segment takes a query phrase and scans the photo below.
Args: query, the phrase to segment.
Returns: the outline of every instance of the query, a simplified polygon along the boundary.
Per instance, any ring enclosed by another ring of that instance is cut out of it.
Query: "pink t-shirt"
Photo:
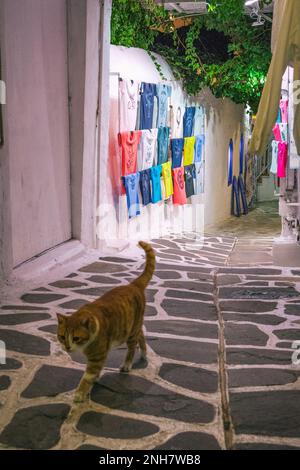
[[[287,122],[288,124],[288,100],[281,100],[280,102],[281,118],[281,122],[286,124]]]
[[[278,158],[277,171],[277,175],[280,179],[286,176],[286,170],[288,151],[287,153],[288,147],[286,142],[279,142],[278,145]]]
[[[281,140],[281,133],[279,124],[277,123],[273,128],[273,133],[276,141],[280,142]]]
[[[183,205],[187,203],[185,188],[184,171],[184,167],[179,167],[172,170],[173,177],[173,184],[174,190],[173,199],[173,203]]]

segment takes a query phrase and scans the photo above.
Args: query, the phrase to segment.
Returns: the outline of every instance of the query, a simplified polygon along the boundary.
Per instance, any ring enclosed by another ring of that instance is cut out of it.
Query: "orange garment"
[[[121,147],[122,169],[122,176],[125,176],[129,174],[136,173],[137,163],[137,157],[138,145],[140,141],[141,137],[141,131],[133,131],[129,132],[123,132],[119,134],[119,143]]]

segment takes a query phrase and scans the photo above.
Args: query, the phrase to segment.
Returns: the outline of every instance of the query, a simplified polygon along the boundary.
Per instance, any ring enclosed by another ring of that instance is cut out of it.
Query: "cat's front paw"
[[[123,373],[129,373],[131,368],[129,365],[125,365],[125,364],[120,367],[120,372]]]
[[[74,399],[74,403],[81,403],[85,401],[86,400],[86,396],[83,392],[77,391],[75,393]]]

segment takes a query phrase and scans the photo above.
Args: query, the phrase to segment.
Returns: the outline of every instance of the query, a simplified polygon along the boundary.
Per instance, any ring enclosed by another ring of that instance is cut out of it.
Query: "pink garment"
[[[279,142],[281,141],[281,133],[279,124],[277,123],[273,128],[273,133],[276,141]]]
[[[288,147],[286,142],[279,142],[278,145],[278,158],[277,171],[277,175],[280,179],[286,176],[286,170],[288,151],[287,153]]]
[[[174,189],[173,200],[173,204],[176,204],[183,205],[187,203],[186,193],[185,190],[184,169],[183,167],[179,167],[174,169],[173,168],[172,174],[173,172],[173,185]]]
[[[289,123],[288,122],[288,100],[281,100],[280,102],[281,118],[281,122],[285,124]]]

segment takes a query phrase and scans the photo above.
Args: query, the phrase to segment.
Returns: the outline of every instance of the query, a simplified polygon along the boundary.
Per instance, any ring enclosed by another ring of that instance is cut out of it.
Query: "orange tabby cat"
[[[109,351],[112,347],[127,343],[128,350],[124,363],[119,370],[127,373],[131,367],[137,343],[140,348],[142,358],[146,359],[146,343],[142,329],[145,306],[145,289],[152,277],[155,267],[155,254],[151,246],[140,240],[139,245],[146,253],[146,265],[143,273],[136,279],[128,285],[115,288],[106,293],[102,297],[91,303],[86,304],[70,316],[57,314],[58,322],[58,339],[66,351],[80,350],[87,356],[87,368],[76,391],[74,401],[79,402],[84,401],[103,367]]]

